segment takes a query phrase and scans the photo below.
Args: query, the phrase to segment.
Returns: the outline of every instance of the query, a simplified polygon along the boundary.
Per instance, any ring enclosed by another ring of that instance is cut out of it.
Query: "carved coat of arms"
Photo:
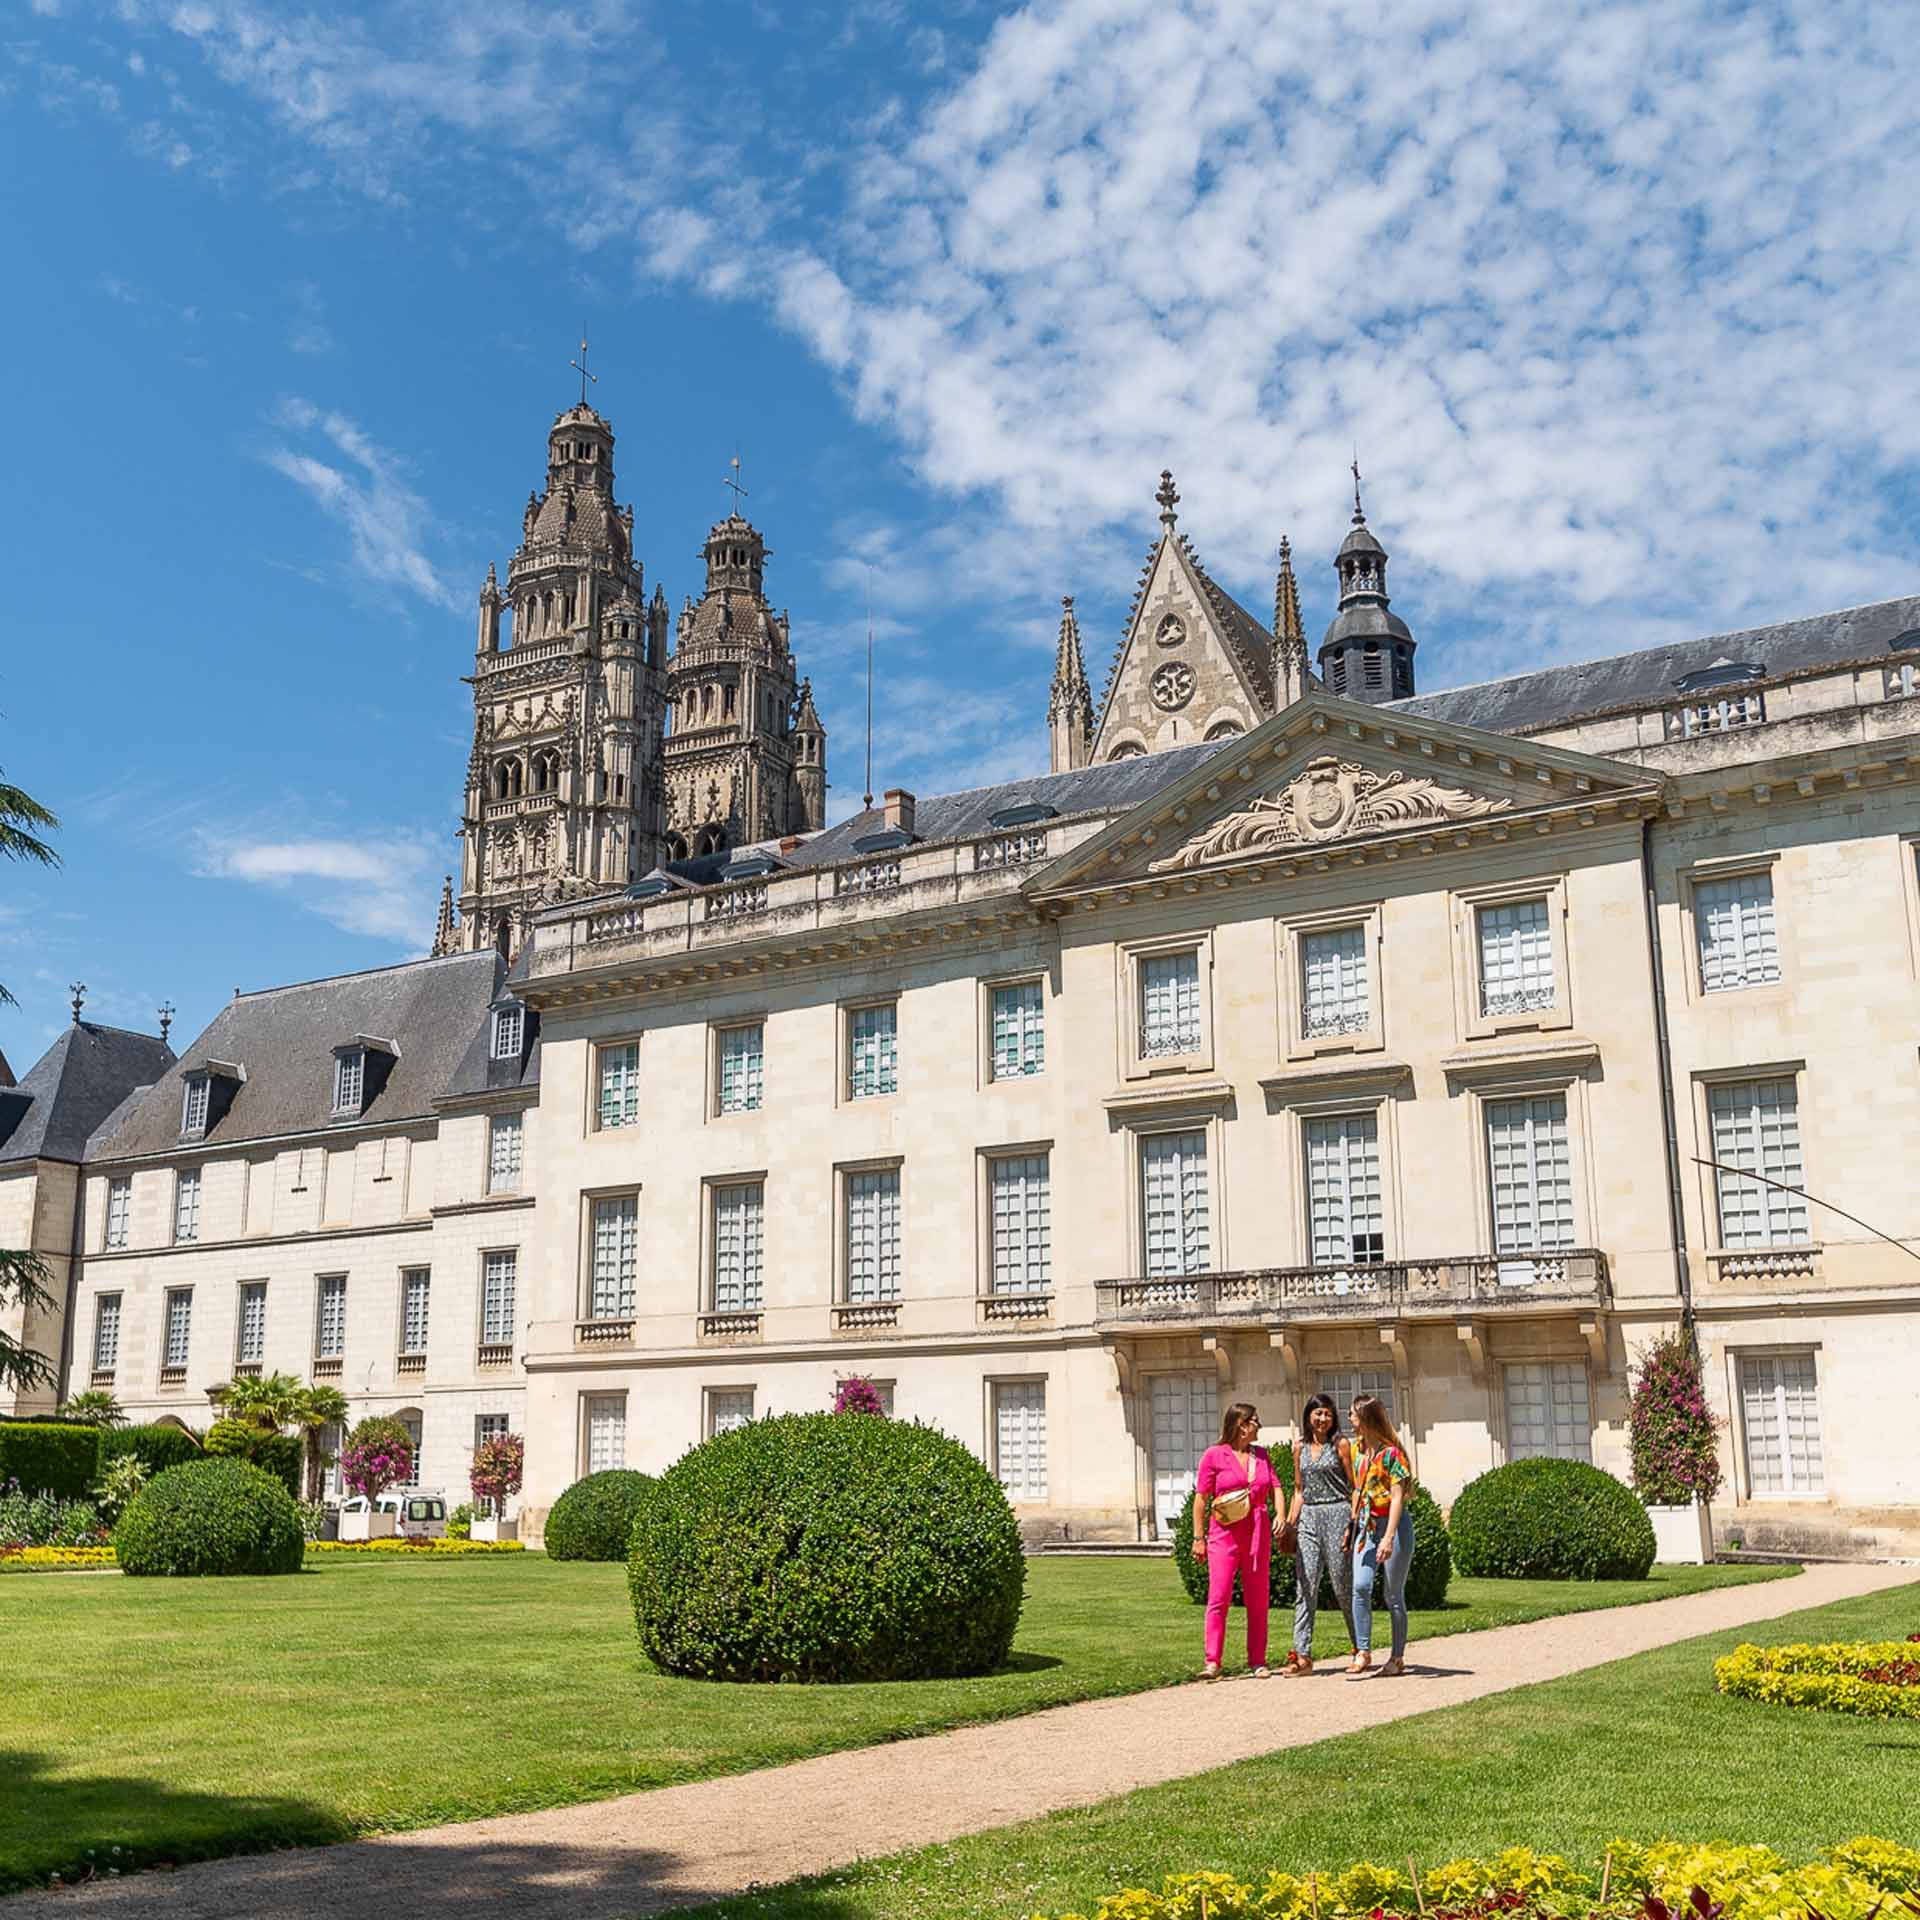
[[[1179,870],[1276,849],[1310,845],[1422,823],[1448,823],[1510,810],[1512,802],[1441,785],[1430,777],[1395,772],[1383,773],[1327,755],[1310,761],[1300,776],[1275,794],[1258,796],[1248,806],[1225,817],[1169,855],[1151,864],[1151,871]]]

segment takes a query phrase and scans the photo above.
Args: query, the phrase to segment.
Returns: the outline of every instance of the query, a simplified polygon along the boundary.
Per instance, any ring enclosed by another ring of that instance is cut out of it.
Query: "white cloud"
[[[423,551],[435,528],[424,498],[406,482],[398,458],[378,445],[349,418],[296,397],[281,404],[275,423],[292,434],[318,437],[340,458],[328,460],[286,444],[269,449],[263,457],[268,465],[301,488],[330,516],[346,527],[353,567],[365,580],[379,585],[398,586],[437,607],[455,611],[465,604]]]
[[[430,937],[438,876],[435,870],[438,842],[428,834],[284,838],[203,829],[196,837],[195,873],[204,878],[238,881],[300,896],[300,904],[346,931],[387,940],[418,952]]]

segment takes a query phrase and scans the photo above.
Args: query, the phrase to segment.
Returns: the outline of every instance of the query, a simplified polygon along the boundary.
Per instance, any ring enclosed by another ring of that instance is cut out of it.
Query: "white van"
[[[382,1493],[372,1504],[372,1512],[391,1517],[393,1533],[415,1539],[436,1539],[446,1537],[447,1508],[443,1493],[437,1490],[413,1488],[394,1488]],[[341,1515],[366,1513],[370,1507],[365,1495],[354,1495],[341,1502]],[[343,1528],[343,1537],[349,1537]]]

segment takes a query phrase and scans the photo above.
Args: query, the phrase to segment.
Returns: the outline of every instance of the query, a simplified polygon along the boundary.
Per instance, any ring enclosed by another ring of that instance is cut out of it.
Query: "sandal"
[[[1218,1664],[1210,1663],[1203,1667],[1200,1678],[1206,1681],[1218,1680],[1221,1676],[1222,1670]]]
[[[1377,1677],[1402,1677],[1407,1671],[1404,1658],[1392,1657],[1378,1672]]]
[[[1262,1664],[1250,1670],[1250,1677],[1259,1678],[1271,1677],[1271,1670],[1267,1665]]]
[[[1354,1664],[1350,1664],[1345,1676],[1348,1681],[1355,1681],[1372,1677],[1370,1654],[1356,1654]]]
[[[1309,1657],[1304,1657],[1295,1652],[1290,1652],[1285,1667],[1283,1677],[1293,1678],[1309,1675],[1313,1672],[1313,1660]]]

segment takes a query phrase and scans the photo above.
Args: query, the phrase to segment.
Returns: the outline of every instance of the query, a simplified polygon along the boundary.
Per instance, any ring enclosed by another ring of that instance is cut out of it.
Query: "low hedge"
[[[1139,1886],[1109,1895],[1094,1910],[1093,1920],[1423,1920],[1568,1920],[1577,1915],[1633,1920],[1658,1912],[1732,1920],[1870,1920],[1876,1909],[1908,1902],[1920,1887],[1920,1852],[1895,1842],[1864,1836],[1823,1850],[1811,1861],[1796,1865],[1766,1847],[1660,1840],[1650,1845],[1615,1839],[1602,1861],[1585,1870],[1558,1856],[1516,1846],[1490,1858],[1460,1858],[1420,1873],[1417,1891],[1408,1870],[1364,1861],[1331,1871],[1272,1872],[1258,1885],[1218,1871],[1170,1874],[1157,1892]],[[1087,1920],[1080,1914],[1061,1914],[1055,1920]]]
[[[100,1431],[100,1463],[102,1470],[116,1457],[127,1455],[138,1457],[146,1467],[150,1478],[172,1467],[205,1458],[204,1447],[195,1435],[176,1425],[163,1423],[104,1430]]]
[[[1720,1693],[1775,1705],[1876,1717],[1920,1719],[1920,1634],[1905,1642],[1797,1644],[1768,1648],[1746,1643],[1715,1662],[1715,1680]]]
[[[567,1487],[548,1513],[544,1534],[545,1551],[551,1560],[625,1561],[641,1506],[655,1484],[651,1476],[631,1469],[613,1469],[591,1474]]]
[[[243,1461],[211,1459],[172,1468],[159,1475],[129,1504],[115,1529],[113,1543],[119,1565],[128,1575],[207,1576],[286,1574],[299,1571],[305,1550],[298,1508],[281,1483]]]
[[[1656,1551],[1652,1525],[1639,1498],[1616,1477],[1584,1462],[1531,1457],[1490,1470],[1465,1486],[1450,1512],[1453,1558],[1460,1573],[1470,1577],[1602,1580],[1638,1580],[1647,1577]]]
[[[364,1541],[310,1540],[305,1543],[308,1556],[319,1554],[373,1555],[417,1559],[522,1553],[527,1550],[521,1541],[480,1541],[452,1537],[419,1541],[389,1537]]]
[[[65,1499],[86,1497],[99,1472],[101,1429],[62,1421],[10,1421],[0,1425],[0,1487],[13,1480],[26,1493],[49,1492]]]
[[[35,1572],[112,1568],[118,1563],[112,1546],[59,1547],[55,1546],[30,1546],[22,1548],[0,1548],[0,1573]]]

